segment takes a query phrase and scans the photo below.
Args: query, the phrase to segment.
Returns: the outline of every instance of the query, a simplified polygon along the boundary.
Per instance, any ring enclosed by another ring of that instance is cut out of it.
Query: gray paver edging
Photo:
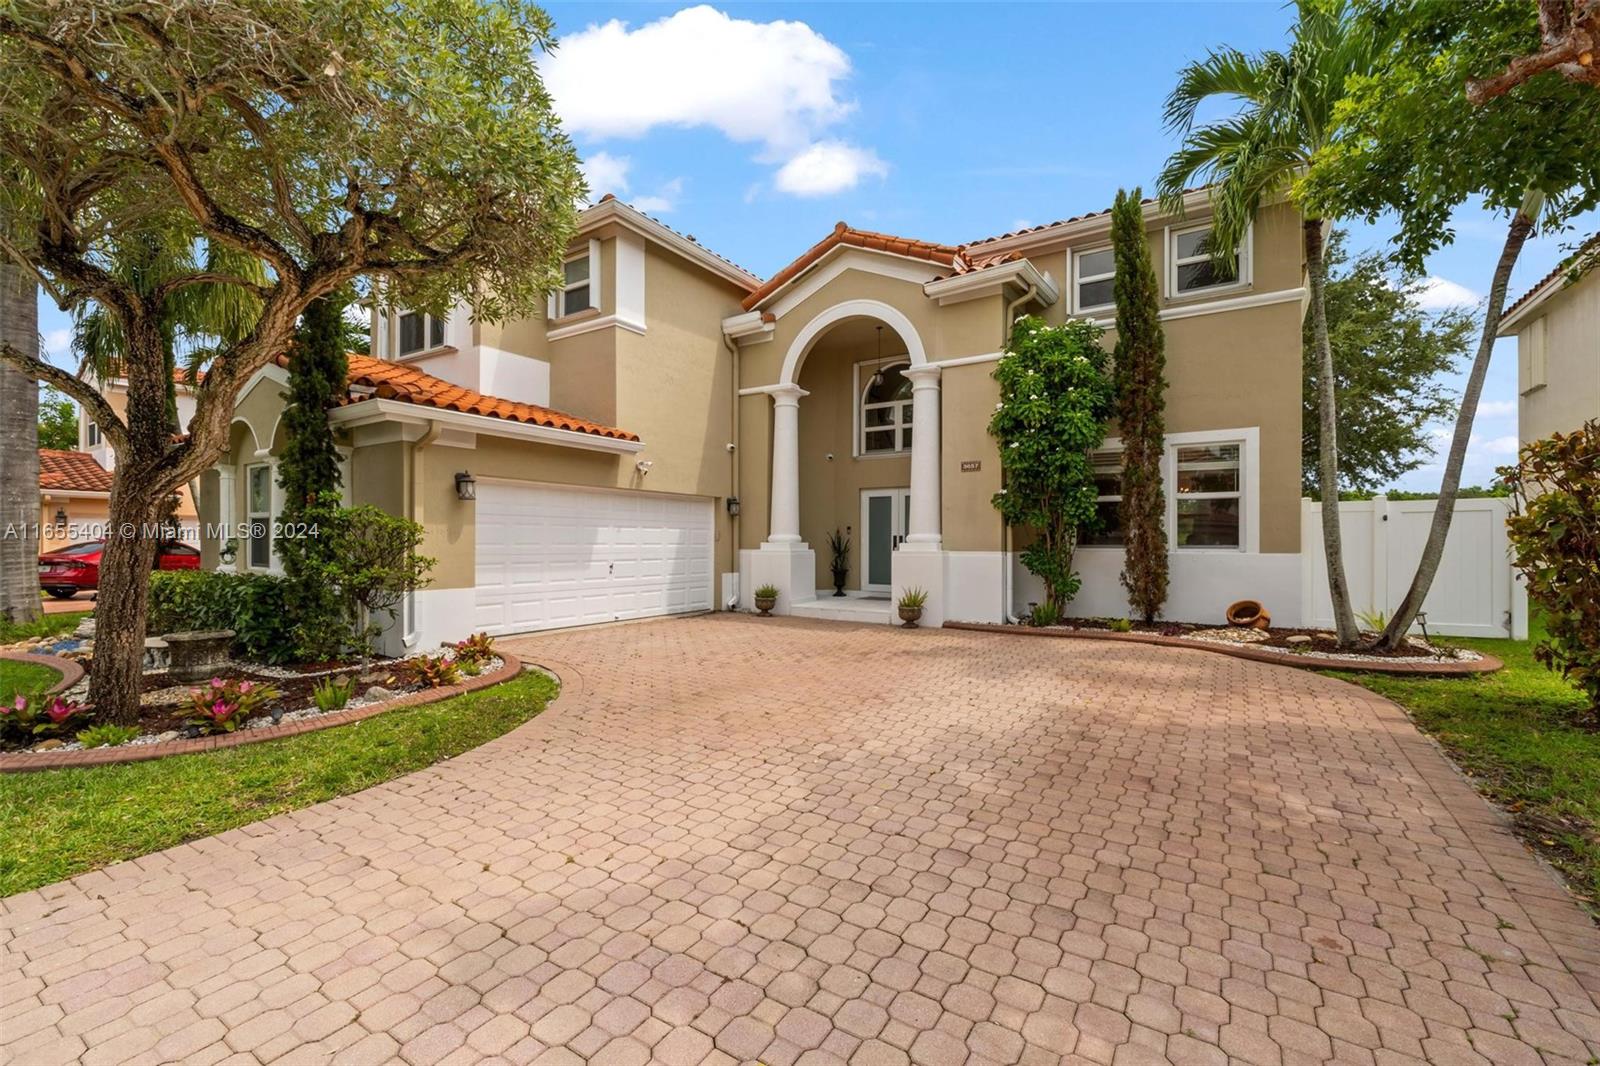
[[[0,753],[0,773],[15,773],[134,762],[234,747],[309,733],[353,723],[404,707],[420,706],[488,687],[515,677],[522,669],[521,659],[497,648],[496,653],[503,659],[502,666],[494,672],[468,678],[461,683],[409,693],[381,702],[310,718],[227,734],[147,744],[32,754],[20,753]]]
[[[1369,663],[1331,658],[1314,654],[1295,655],[1262,651],[1250,647],[1164,636],[1158,634],[1066,629],[946,621],[943,628],[1035,637],[1118,641],[1190,649],[1301,669],[1342,671],[1417,676],[1468,676],[1498,671],[1504,665],[1499,659],[1484,652],[1477,661],[1456,662],[1380,660]]]
[[[0,659],[31,664],[42,665],[61,672],[62,676],[60,681],[46,689],[46,694],[52,694],[67,689],[81,678],[85,671],[81,664],[76,661],[53,655],[20,652],[0,651]]]

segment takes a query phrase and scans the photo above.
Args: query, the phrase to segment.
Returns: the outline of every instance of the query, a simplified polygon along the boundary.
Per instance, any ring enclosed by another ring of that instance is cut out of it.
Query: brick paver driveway
[[[561,671],[567,691],[547,715],[480,750],[384,786],[6,901],[1,1057],[13,1063],[145,1061],[526,1062],[1014,1062],[1487,1063],[1586,1062],[1600,1052],[1600,952],[1594,927],[1393,707],[1355,688],[1285,668],[1166,648],[717,616],[518,639],[514,648]]]

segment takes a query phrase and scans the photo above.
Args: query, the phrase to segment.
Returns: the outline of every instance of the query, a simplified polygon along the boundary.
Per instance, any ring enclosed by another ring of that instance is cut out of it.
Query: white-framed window
[[[1245,544],[1244,447],[1241,441],[1219,441],[1202,443],[1169,445],[1169,469],[1174,471],[1169,500],[1169,538],[1176,549],[1243,550]]]
[[[442,318],[416,311],[402,311],[396,317],[396,356],[401,357],[441,347],[445,345],[445,323]]]
[[[1115,266],[1114,253],[1111,247],[1106,247],[1075,252],[1073,256],[1074,287],[1073,308],[1075,313],[1114,307],[1114,286]]]
[[[100,431],[97,423],[93,420],[88,420],[86,425],[85,434],[86,445],[91,448],[97,446],[100,440]]]
[[[1123,457],[1121,447],[1100,449],[1089,453],[1097,492],[1096,507],[1100,528],[1094,532],[1084,532],[1078,542],[1085,546],[1119,547],[1125,542],[1120,525],[1120,505],[1122,498],[1122,469]]]
[[[264,463],[251,465],[246,468],[246,519],[249,531],[246,548],[246,565],[253,570],[268,570],[272,561],[272,466]]]
[[[568,261],[563,265],[564,276],[562,289],[557,295],[557,317],[563,317],[587,310],[594,306],[592,280],[592,267],[591,256],[585,255]]]
[[[1211,241],[1212,228],[1208,223],[1198,226],[1169,230],[1167,254],[1168,267],[1168,291],[1170,296],[1178,297],[1242,287],[1249,285],[1251,265],[1249,251],[1253,233],[1248,229],[1240,248],[1236,250],[1233,259],[1235,268],[1231,275],[1219,270],[1212,256]]]
[[[868,375],[861,389],[858,422],[860,429],[858,447],[860,455],[880,455],[908,452],[912,447],[913,417],[912,381],[903,373],[910,368],[907,361],[877,366],[868,374],[867,365],[857,366],[858,375]]]

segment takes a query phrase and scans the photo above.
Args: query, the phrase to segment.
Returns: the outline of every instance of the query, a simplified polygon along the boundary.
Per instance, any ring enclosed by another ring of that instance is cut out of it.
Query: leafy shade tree
[[[1114,363],[1117,420],[1122,442],[1122,498],[1119,508],[1125,555],[1122,577],[1132,611],[1148,624],[1161,612],[1168,590],[1168,552],[1164,526],[1165,502],[1161,471],[1165,434],[1164,333],[1159,320],[1159,286],[1151,260],[1139,188],[1130,193],[1119,190],[1111,213],[1111,234],[1115,265],[1114,290],[1117,335]]]
[[[1513,59],[1501,74],[1470,81],[1467,86],[1467,99],[1474,104],[1482,104],[1503,94],[1539,74],[1552,70],[1577,83],[1585,83],[1600,91],[1600,4],[1600,0],[1536,0],[1540,37],[1537,51]]]
[[[1396,275],[1386,256],[1369,250],[1350,261],[1343,232],[1335,231],[1329,239],[1326,258],[1331,272],[1325,291],[1328,329],[1336,382],[1341,494],[1351,489],[1370,493],[1420,466],[1428,456],[1431,443],[1427,428],[1455,411],[1456,397],[1438,378],[1453,370],[1467,351],[1476,322],[1472,309],[1462,307],[1430,313],[1419,305],[1424,279],[1413,272]],[[1314,473],[1321,448],[1317,412],[1320,385],[1314,364],[1306,363],[1304,377],[1303,487],[1310,496],[1320,496]],[[1311,322],[1305,323],[1305,346],[1312,347]]]
[[[1326,151],[1340,136],[1339,108],[1350,79],[1369,72],[1380,37],[1356,30],[1346,0],[1300,0],[1289,49],[1248,55],[1234,49],[1218,50],[1184,68],[1166,104],[1166,127],[1185,138],[1157,180],[1164,208],[1181,212],[1186,187],[1209,181],[1214,218],[1210,248],[1220,269],[1233,271],[1233,257],[1262,203],[1285,190],[1302,209],[1304,253],[1310,293],[1311,343],[1306,356],[1314,361],[1319,382],[1317,483],[1325,499],[1336,497],[1339,465],[1335,377],[1326,320],[1324,234],[1329,214],[1305,208],[1295,180],[1319,153]],[[1323,509],[1322,530],[1328,582],[1339,646],[1353,646],[1360,637],[1344,571],[1338,508]],[[1200,106],[1214,98],[1235,99],[1242,105],[1236,114],[1196,128],[1195,123]]]
[[[1114,410],[1113,388],[1099,327],[1080,319],[1055,328],[1033,315],[1017,321],[994,374],[1000,386],[1000,401],[988,427],[999,446],[1004,487],[992,501],[1008,525],[1029,527],[1035,538],[1020,554],[1024,566],[1044,582],[1048,604],[1058,611],[1075,596],[1082,580],[1071,569],[1079,532],[1096,522],[1096,489],[1089,452],[1104,440],[1104,424]]]
[[[1507,525],[1515,564],[1525,579],[1529,595],[1545,619],[1548,637],[1535,648],[1535,658],[1577,685],[1589,698],[1591,715],[1600,722],[1600,564],[1600,445],[1600,420],[1592,420],[1577,431],[1530,443],[1523,449],[1518,466],[1503,471],[1512,489],[1515,510]]]
[[[14,222],[0,237],[0,252],[67,309],[92,301],[115,319],[126,341],[127,410],[119,416],[92,387],[6,337],[0,359],[79,400],[118,455],[109,508],[113,531],[101,563],[98,637],[89,698],[104,719],[129,722],[135,715],[157,504],[224,454],[236,395],[255,372],[288,349],[298,319],[310,303],[363,276],[398,304],[439,307],[468,299],[488,321],[533,312],[556,284],[584,182],[533,61],[553,40],[549,17],[525,0],[470,4],[456,0],[347,0],[270,4],[230,0],[159,0],[134,6],[112,0],[14,0],[0,8],[0,154],[27,179],[0,184],[0,211]],[[167,299],[204,284],[226,286],[260,305],[254,325],[242,339],[218,346],[208,365],[187,435],[175,440],[165,413],[170,382],[160,308]],[[197,269],[162,278],[148,291],[106,267],[118,248],[154,232],[263,263],[265,282],[229,269]]]
[[[53,389],[40,390],[38,417],[38,447],[42,449],[75,450],[78,446],[78,421],[76,409],[72,401]],[[30,381],[26,385],[36,384]]]
[[[34,429],[38,421],[39,388],[31,376],[0,361],[0,620],[26,622],[39,618],[41,611],[37,574],[39,501],[39,462]],[[0,346],[35,352],[38,346],[37,289],[30,272],[21,265],[0,259]],[[7,218],[0,202],[0,226]]]
[[[1533,6],[1519,0],[1467,5],[1445,0],[1422,0],[1399,6],[1372,1],[1359,10],[1362,35],[1387,41],[1383,64],[1353,82],[1339,118],[1348,132],[1318,156],[1300,189],[1312,211],[1332,216],[1356,215],[1372,220],[1391,212],[1398,223],[1396,258],[1408,271],[1421,272],[1430,253],[1452,239],[1451,212],[1474,198],[1507,219],[1506,235],[1493,272],[1476,351],[1463,391],[1433,519],[1413,580],[1378,643],[1392,649],[1406,638],[1436,575],[1453,515],[1471,430],[1503,310],[1511,272],[1535,224],[1554,232],[1600,199],[1600,92],[1548,70],[1477,107],[1468,100],[1468,83],[1504,66],[1506,57],[1537,49],[1541,35]]]

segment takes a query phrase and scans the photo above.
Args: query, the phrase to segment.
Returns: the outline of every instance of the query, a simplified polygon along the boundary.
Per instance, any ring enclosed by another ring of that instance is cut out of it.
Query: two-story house
[[[401,312],[373,316],[373,357],[352,357],[349,395],[330,416],[345,455],[345,495],[420,521],[438,566],[392,628],[391,647],[431,645],[476,630],[504,633],[749,604],[755,586],[777,585],[780,612],[889,622],[892,597],[911,585],[929,590],[926,619],[1003,620],[1040,598],[1037,582],[1016,563],[1022,531],[1005,529],[989,500],[1001,486],[997,448],[986,429],[999,394],[991,373],[1016,316],[1089,317],[1112,329],[1110,218],[1105,211],[957,247],[838,227],[766,282],[610,196],[584,213],[566,264],[564,285],[541,316],[500,324],[474,321],[465,307],[443,319]],[[1286,623],[1299,619],[1301,327],[1305,296],[1298,215],[1287,203],[1262,209],[1228,277],[1210,266],[1204,193],[1192,195],[1183,219],[1145,207],[1167,329],[1167,525],[1173,571],[1168,617],[1213,620],[1236,598],[1261,598]],[[269,523],[282,505],[275,475],[286,373],[269,366],[248,385],[237,408],[231,451],[201,486],[205,521]],[[1079,550],[1084,587],[1073,613],[1125,615],[1115,532]],[[852,540],[847,598],[832,598],[826,540],[837,529]],[[233,544],[228,566],[276,569],[270,535]],[[1103,510],[1115,515],[1119,466],[1114,426],[1100,460]]]
[[[1578,430],[1586,421],[1600,417],[1600,233],[1589,238],[1578,251],[1508,307],[1498,326],[1497,337],[1516,337],[1518,357],[1518,433],[1520,444]]]

